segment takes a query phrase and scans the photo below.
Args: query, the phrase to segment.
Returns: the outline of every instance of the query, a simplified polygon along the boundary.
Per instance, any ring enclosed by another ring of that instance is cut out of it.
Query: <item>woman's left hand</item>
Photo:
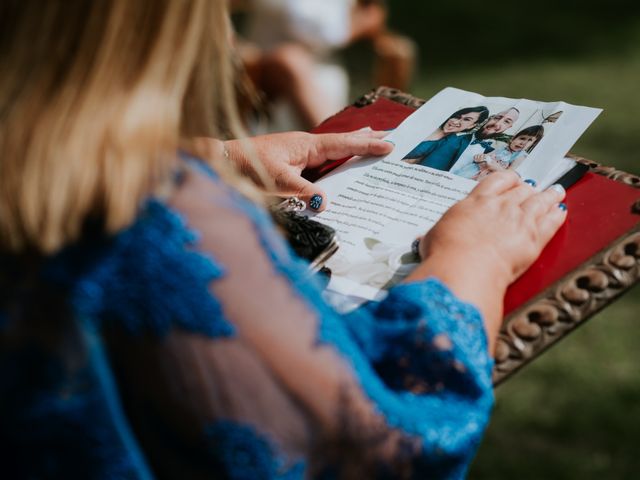
[[[223,142],[209,138],[199,138],[192,141],[187,148],[203,158],[211,158],[215,155],[220,156],[225,149],[229,158],[238,166],[242,173],[246,174],[266,190],[279,196],[296,196],[307,203],[314,210],[323,211],[327,203],[326,194],[314,184],[301,177],[301,172],[306,168],[318,167],[328,160],[335,160],[356,155],[370,156],[385,155],[391,152],[393,145],[381,139],[389,132],[364,129],[348,133],[326,134],[313,134],[302,132],[291,132],[265,135],[250,138],[246,140],[234,140]],[[259,165],[255,165],[251,160],[252,154],[246,151],[245,142],[254,152]]]

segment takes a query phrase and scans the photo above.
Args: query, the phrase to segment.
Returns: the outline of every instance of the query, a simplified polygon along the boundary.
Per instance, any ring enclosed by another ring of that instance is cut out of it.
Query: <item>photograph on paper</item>
[[[325,211],[314,218],[336,229],[342,246],[328,264],[333,273],[328,289],[338,294],[372,300],[382,298],[384,291],[406,276],[415,266],[418,260],[411,252],[411,242],[428,231],[448,209],[470,192],[478,181],[495,171],[508,170],[516,172],[524,179],[534,180],[540,189],[548,187],[574,166],[574,161],[565,158],[566,153],[599,113],[599,109],[571,105],[563,102],[544,103],[523,99],[488,97],[448,87],[428,101],[405,120],[385,138],[396,146],[391,153],[381,158],[360,158],[349,161],[318,182],[327,194],[330,203]]]

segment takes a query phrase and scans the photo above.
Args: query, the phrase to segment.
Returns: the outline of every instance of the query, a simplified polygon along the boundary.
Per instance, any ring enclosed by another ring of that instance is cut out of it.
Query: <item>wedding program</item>
[[[381,158],[353,158],[317,182],[326,191],[330,203],[325,211],[313,218],[336,229],[341,247],[327,264],[333,273],[328,288],[333,302],[340,297],[341,308],[348,309],[368,300],[381,300],[386,294],[386,290],[410,273],[419,261],[411,251],[411,241],[426,233],[449,208],[469,193],[478,181],[495,171],[513,170],[523,178],[535,180],[538,189],[545,189],[574,167],[574,162],[564,157],[573,144],[600,113],[599,109],[572,105],[562,102],[545,103],[522,99],[487,97],[453,88],[445,88],[425,104],[385,137],[396,146],[389,155]]]

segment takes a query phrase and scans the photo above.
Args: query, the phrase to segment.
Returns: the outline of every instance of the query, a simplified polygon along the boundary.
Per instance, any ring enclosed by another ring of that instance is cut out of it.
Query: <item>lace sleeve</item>
[[[390,293],[384,302],[367,304],[364,308],[349,314],[345,319],[353,337],[388,386],[397,390],[406,390],[416,393],[444,391],[455,392],[464,396],[481,398],[486,390],[491,390],[491,373],[494,362],[487,356],[487,343],[482,319],[477,309],[471,305],[460,302],[447,287],[436,279],[432,278],[425,281],[397,286]]]
[[[339,316],[321,300],[318,290],[301,262],[293,258],[266,216],[213,177],[189,169],[167,207],[156,206],[121,249],[120,267],[108,273],[95,273],[84,282],[76,301],[81,307],[100,290],[100,305],[91,313],[100,318],[127,411],[153,468],[167,477],[205,476],[214,472],[224,472],[231,478],[313,477],[339,474],[347,478],[402,477],[457,478],[463,475],[485,427],[492,403],[489,360],[480,316],[473,307],[461,303],[437,280],[397,287],[383,303],[367,307],[347,317]]]

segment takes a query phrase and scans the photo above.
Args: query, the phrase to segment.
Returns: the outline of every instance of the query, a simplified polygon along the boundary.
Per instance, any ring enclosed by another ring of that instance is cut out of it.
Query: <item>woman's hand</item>
[[[356,155],[385,155],[391,152],[393,145],[381,139],[389,132],[375,131],[364,129],[348,133],[332,134],[312,134],[301,132],[290,132],[253,137],[246,140],[234,140],[223,142],[208,138],[197,138],[188,145],[187,149],[204,158],[214,158],[223,154],[225,148],[227,155],[243,172],[268,191],[279,196],[296,196],[307,203],[313,210],[322,211],[327,203],[325,193],[314,184],[301,177],[302,170],[319,166],[329,160],[335,160]],[[260,165],[254,165],[251,153],[246,151],[244,142],[248,143]]]
[[[486,158],[485,160],[486,155],[484,154],[476,154],[475,156],[474,154],[473,160],[474,162],[479,164],[480,163],[486,162]]]
[[[494,158],[489,157],[491,159],[487,162],[486,167],[489,172],[496,172],[505,171],[507,170],[499,161]]]
[[[451,288],[460,298],[476,305],[484,315],[490,344],[493,348],[502,317],[502,304],[506,288],[532,264],[566,218],[566,207],[560,203],[564,197],[564,190],[559,185],[540,192],[520,180],[517,174],[510,172],[497,172],[487,177],[463,200],[451,208],[420,242],[420,252],[424,262],[408,277],[408,281],[435,275]]]

